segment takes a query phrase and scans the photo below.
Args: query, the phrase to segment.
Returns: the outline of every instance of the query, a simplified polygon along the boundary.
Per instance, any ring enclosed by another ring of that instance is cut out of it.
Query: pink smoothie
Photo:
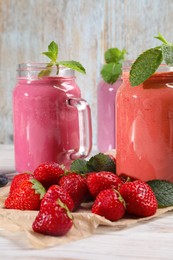
[[[97,142],[98,144],[98,148],[100,152],[105,152],[112,149],[115,149],[115,97],[117,90],[121,84],[123,80],[119,79],[113,84],[109,84],[102,80],[99,83],[97,91],[97,115],[98,113],[97,119],[98,117],[97,126],[98,138]]]
[[[78,114],[75,107],[68,105],[68,98],[80,98],[81,96],[80,91],[75,82],[75,77],[47,77],[37,80],[29,80],[25,78],[19,78],[18,83],[14,90],[13,101],[14,123],[14,133],[15,155],[16,170],[19,172],[26,171],[32,171],[41,163],[48,161],[53,161],[67,165],[70,163],[70,153],[79,150],[79,131]]]
[[[117,165],[117,175],[123,174],[146,181],[154,179],[164,179],[173,182],[173,72],[157,72],[149,79],[142,84],[136,87],[130,85],[128,72],[123,74],[123,83],[117,92],[117,108],[116,112],[117,120],[117,132],[116,130],[117,141],[116,145],[117,151],[116,159]]]

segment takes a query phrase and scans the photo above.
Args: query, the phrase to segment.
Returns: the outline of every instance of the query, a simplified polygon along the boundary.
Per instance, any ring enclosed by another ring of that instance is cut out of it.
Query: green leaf
[[[70,169],[70,171],[78,173],[84,174],[88,172],[90,172],[90,170],[87,166],[87,161],[83,159],[78,159],[74,160],[71,164]]]
[[[172,66],[173,66],[173,44],[163,44],[161,47],[164,61],[165,61],[167,65]]]
[[[34,185],[32,187],[35,191],[36,194],[40,194],[40,199],[42,199],[44,195],[46,192],[46,191],[42,184],[37,180],[33,178],[34,179],[30,179],[30,182]]]
[[[86,73],[85,69],[79,62],[75,61],[57,61],[58,57],[58,51],[59,53],[58,44],[53,41],[48,45],[48,51],[44,52],[41,53],[46,56],[51,60],[49,64],[48,63],[48,67],[55,65],[57,66],[57,76],[59,72],[59,65],[63,65],[64,66],[72,69],[85,74]],[[41,71],[38,75],[38,77],[49,76],[51,71],[49,68],[46,70]]]
[[[54,53],[50,52],[44,52],[41,54],[43,54],[49,58],[54,62],[56,62],[57,58],[57,57]]]
[[[38,77],[41,78],[45,76],[49,76],[52,70],[51,68],[49,69],[43,70],[39,72]]]
[[[56,42],[52,41],[49,45],[48,47],[48,51],[53,53],[57,55],[58,57],[58,44]]]
[[[150,49],[149,49],[140,55],[133,64],[130,71],[130,82],[132,86],[137,86],[142,83],[152,75],[157,69],[161,63],[163,59],[162,51],[157,48],[152,48]]]
[[[42,54],[48,57],[49,58],[50,58],[53,63],[56,63],[58,56],[58,46],[53,40],[48,46],[48,50],[47,52],[43,52]]]
[[[167,182],[169,181],[159,180],[152,180],[147,182],[153,191],[155,195],[158,202],[158,207],[161,208],[172,206],[173,206],[173,183]]]
[[[103,171],[107,171],[115,173],[116,171],[116,167],[115,162],[109,157],[111,156],[101,153],[97,154],[95,156],[91,157],[87,163],[87,167],[92,170],[89,171],[94,171],[98,172]]]
[[[57,202],[58,205],[66,211],[66,213],[71,220],[73,220],[73,217],[69,209],[66,204],[61,201],[62,200],[58,198],[56,202]]]
[[[167,40],[163,37],[161,33],[158,33],[158,36],[153,37],[161,41],[166,44],[168,44]]]
[[[126,51],[124,48],[122,51],[117,48],[111,48],[107,50],[104,55],[106,63],[119,63],[123,61],[124,60],[124,56],[125,56]]]
[[[86,73],[85,68],[82,66],[83,65],[76,61],[71,60],[73,61],[61,61],[57,62],[57,64],[62,65],[71,69],[75,70],[84,74]]]
[[[48,68],[46,69],[45,69],[39,72],[38,77],[41,78],[45,76],[49,76],[51,74],[53,63],[51,62],[49,63],[48,63],[46,67]],[[57,69],[58,71],[58,68]]]
[[[101,72],[102,78],[103,78],[105,82],[112,84],[116,82],[117,78],[118,79],[122,72],[122,64],[118,63],[108,63],[110,64],[105,64],[102,69]]]

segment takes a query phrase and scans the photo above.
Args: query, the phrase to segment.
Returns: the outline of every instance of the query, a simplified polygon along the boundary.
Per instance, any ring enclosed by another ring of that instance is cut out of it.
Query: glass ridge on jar
[[[129,76],[130,66],[125,66],[122,73],[123,83],[117,92],[116,101],[117,106],[116,111],[117,128],[116,135],[116,151],[117,175],[125,174],[131,177],[146,181],[154,179],[158,179],[167,180],[173,182],[173,71],[166,65],[160,65],[159,69],[148,79],[143,83],[138,86],[133,87],[130,85]]]
[[[68,167],[75,158],[85,158],[90,152],[92,144],[92,138],[91,119],[90,108],[87,102],[81,98],[81,92],[75,81],[75,74],[73,70],[60,66],[58,75],[57,76],[57,66],[53,67],[50,76],[38,77],[39,71],[47,71],[47,64],[43,63],[32,63],[28,64],[19,64],[17,83],[13,92],[13,111],[14,133],[15,163],[17,172],[28,171],[33,171],[39,164],[52,161],[60,163]]]

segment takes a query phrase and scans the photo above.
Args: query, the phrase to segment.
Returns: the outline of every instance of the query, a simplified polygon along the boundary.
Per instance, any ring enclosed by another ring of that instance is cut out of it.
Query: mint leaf
[[[49,44],[48,49],[48,51],[53,53],[56,54],[56,55],[58,59],[58,44],[53,41]]]
[[[70,169],[70,171],[78,173],[84,174],[88,172],[90,172],[90,170],[87,166],[87,161],[83,159],[78,159],[74,160],[71,164]]]
[[[48,49],[48,51],[46,52],[41,53],[45,55],[53,62],[51,63],[56,63],[56,61],[58,57],[58,45],[53,41],[49,44]]]
[[[117,48],[111,48],[107,50],[104,55],[106,63],[118,63],[123,61],[124,60],[124,56],[126,52],[126,51],[124,48],[122,51]]]
[[[154,193],[158,202],[158,207],[161,208],[172,206],[173,206],[173,183],[167,182],[169,181],[159,180],[152,180],[147,182],[149,186],[150,186]]]
[[[111,156],[101,153],[97,154],[95,156],[91,157],[87,163],[87,167],[92,170],[89,171],[101,172],[99,171],[107,171],[111,172],[116,173],[116,169],[115,162],[109,157]]]
[[[62,65],[64,66],[72,69],[82,73],[84,74],[86,73],[85,69],[79,62],[75,61],[71,60],[73,61],[61,61],[57,62],[57,64]]]
[[[173,44],[163,44],[161,47],[162,52],[164,61],[165,61],[167,65],[172,66],[173,66]]]
[[[108,63],[110,64],[105,64],[102,69],[101,72],[102,78],[103,78],[105,82],[112,84],[118,79],[122,72],[122,64],[118,63]]]
[[[48,45],[48,51],[44,52],[41,53],[46,56],[51,60],[49,64],[47,65],[48,69],[46,70],[41,71],[38,75],[38,77],[49,76],[52,70],[52,66],[55,65],[57,66],[57,76],[59,72],[59,65],[62,65],[71,69],[75,70],[84,74],[86,73],[85,69],[79,62],[75,61],[57,61],[58,57],[59,47],[58,49],[58,44],[53,41]]]
[[[157,48],[152,48],[150,49],[149,49],[140,55],[133,64],[130,71],[130,82],[132,86],[137,86],[142,83],[152,75],[157,69],[161,63],[163,59],[162,51]]]
[[[158,36],[153,37],[161,41],[166,44],[168,44],[167,40],[159,33],[158,32]]]
[[[111,48],[107,50],[104,55],[106,63],[102,68],[101,70],[101,74],[104,81],[110,84],[112,84],[116,82],[116,81],[122,73],[122,62],[123,62],[125,58],[125,54],[127,53],[125,49],[122,50],[122,51],[117,48]]]
[[[49,76],[51,74],[52,68],[44,70],[43,70],[39,72],[38,77],[41,78],[45,76]]]

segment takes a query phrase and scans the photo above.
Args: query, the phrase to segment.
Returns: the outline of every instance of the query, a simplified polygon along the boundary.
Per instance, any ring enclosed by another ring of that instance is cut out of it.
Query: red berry
[[[25,173],[20,173],[14,176],[12,180],[9,193],[11,194],[15,189],[19,187],[24,180],[28,180],[34,177],[33,176],[31,173],[23,172]]]
[[[98,214],[98,215],[102,216],[111,221],[116,221],[123,217],[125,213],[125,203],[119,192],[113,189],[107,189],[102,191],[98,194],[92,207],[92,213]]]
[[[40,164],[35,170],[33,174],[35,179],[36,179],[40,182],[41,182],[43,186],[47,189],[51,186],[55,184],[58,184],[60,177],[64,174],[65,170],[63,166],[59,165],[58,163],[52,162],[48,162],[46,163]]]
[[[36,232],[48,235],[55,236],[61,236],[66,234],[71,228],[73,223],[72,221],[72,217],[67,207],[62,203],[60,199],[57,199],[59,200],[53,202],[49,199],[46,204],[41,205],[41,208],[32,225],[33,230]]]
[[[10,193],[6,200],[5,201],[5,208],[13,209],[28,210],[39,210],[40,206],[41,200],[46,191],[45,190],[43,186],[38,181],[34,179],[29,179],[31,180],[25,180],[19,184],[21,185],[17,187],[14,192]]]
[[[105,189],[108,189],[113,188],[117,190],[121,187],[122,183],[121,179],[118,176],[111,172],[101,171],[103,172],[98,172],[90,173],[87,178],[87,184],[90,192],[94,198],[99,194],[99,192]]]
[[[122,185],[120,189],[120,193],[124,199],[126,203],[126,211],[130,214],[132,214],[141,217],[145,217],[149,216],[154,215],[158,207],[158,204],[154,193],[148,184],[144,182],[139,180],[136,180],[132,182],[127,182]]]
[[[71,212],[74,208],[74,203],[71,197],[67,191],[62,187],[57,185],[52,185],[47,191],[43,198],[41,202],[41,207],[44,203],[45,204],[49,201],[55,201],[59,198],[63,203],[67,205],[68,208]]]
[[[70,195],[73,200],[74,204],[74,210],[75,210],[79,207],[81,203],[85,201],[88,194],[88,189],[85,178],[78,174],[74,173],[70,173],[60,178],[59,185],[65,189]]]

